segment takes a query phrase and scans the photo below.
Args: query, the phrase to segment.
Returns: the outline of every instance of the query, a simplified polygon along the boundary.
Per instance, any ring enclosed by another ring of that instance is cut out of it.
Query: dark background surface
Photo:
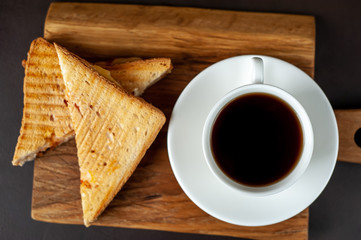
[[[30,217],[33,171],[33,162],[28,163],[21,167],[12,167],[11,162],[21,123],[23,100],[22,88],[24,73],[20,63],[26,56],[31,41],[37,37],[43,35],[43,29],[46,13],[51,1],[43,0],[26,1],[12,0],[0,0],[0,160],[0,239],[184,239],[234,239],[226,237],[185,234],[157,231],[100,227],[86,228],[82,226],[52,224],[34,221]],[[110,2],[155,5],[182,6],[234,10],[314,15],[316,20],[316,51],[315,80],[325,92],[334,108],[361,108],[361,13],[361,1],[353,0],[331,0],[327,1],[315,0],[256,0],[234,1],[229,0],[177,1],[166,0],[144,1],[106,1]],[[309,239],[361,239],[361,165],[338,162],[333,175],[328,185],[321,195],[310,207]]]

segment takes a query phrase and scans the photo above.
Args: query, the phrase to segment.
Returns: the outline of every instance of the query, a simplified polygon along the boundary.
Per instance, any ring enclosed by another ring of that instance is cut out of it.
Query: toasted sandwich
[[[112,77],[118,81],[128,91],[136,96],[140,96],[145,90],[145,89],[154,84],[161,79],[172,70],[172,66],[170,58],[164,58],[144,59],[146,60],[132,58],[125,62],[120,59],[116,59],[109,63],[103,62],[96,62],[95,64],[109,71]]]
[[[24,102],[23,117],[19,136],[12,163],[21,166],[26,162],[34,159],[38,153],[62,143],[75,136],[71,123],[70,115],[65,97],[65,87],[58,59],[54,45],[42,38],[37,38],[31,43],[27,61],[21,62],[25,69],[24,88]],[[98,62],[108,68],[106,69],[94,64],[97,71],[107,78],[120,84],[125,83],[124,87],[127,91],[132,92],[138,96],[147,88],[171,71],[172,67],[169,60],[168,68],[160,70],[158,66],[145,63],[140,58],[124,58],[114,60],[110,62]],[[137,61],[142,65],[143,71],[142,79],[135,80],[135,84],[129,84],[129,81],[133,81],[134,77],[131,79],[133,68],[126,69],[126,64],[132,61]],[[166,61],[167,59],[160,58],[153,61]],[[120,69],[124,72],[125,76],[119,74]],[[152,75],[153,71],[158,74]],[[136,90],[141,88],[141,91]]]
[[[53,45],[41,37],[32,41],[28,55],[27,61],[23,62],[25,65],[25,74],[23,90],[24,92],[24,103],[22,123],[13,159],[12,164],[21,166],[27,161],[33,160],[40,151],[44,151],[48,148],[56,145],[69,139],[75,135],[71,123],[71,119],[65,98],[65,87],[58,60],[56,51]]]
[[[128,93],[119,84],[109,80],[98,73],[92,65],[59,45],[55,44],[66,88],[66,96],[74,130],[76,134],[75,138],[77,147],[77,153],[80,170],[81,180],[80,190],[81,194],[84,223],[87,227],[99,216],[129,178],[165,123],[165,116],[161,111],[145,101]]]

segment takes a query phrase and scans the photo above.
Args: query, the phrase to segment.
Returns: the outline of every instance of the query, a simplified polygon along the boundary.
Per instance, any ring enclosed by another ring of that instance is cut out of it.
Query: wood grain
[[[309,16],[228,11],[188,8],[130,5],[59,3],[53,3],[49,9],[44,28],[44,37],[60,43],[71,50],[85,57],[97,57],[140,56],[145,57],[164,56],[185,61],[208,62],[215,62],[233,56],[247,54],[262,54],[277,57],[295,64],[309,73],[313,72],[315,44],[314,39],[315,35],[314,18]]]
[[[222,235],[260,239],[289,239],[292,235],[292,239],[307,239],[308,219],[308,208],[295,217],[281,223],[263,227],[241,227],[222,222],[208,215],[191,202],[178,185],[171,171],[168,159],[164,157],[167,150],[163,147],[166,143],[166,133],[162,132],[144,158],[131,178],[94,225],[162,230],[171,231]],[[33,219],[57,223],[83,224],[79,188],[79,180],[80,176],[77,162],[75,140],[71,141],[48,151],[44,156],[37,158],[35,162],[32,215]]]
[[[339,133],[339,145],[338,160],[341,161],[357,163],[361,163],[361,147],[356,144],[355,139],[355,134],[357,130],[361,128],[361,110],[357,109],[352,109],[348,110],[335,110],[335,113],[337,121]]]
[[[55,41],[87,59],[137,56],[142,57],[171,57],[174,65],[174,71],[164,79],[147,90],[143,97],[163,111],[169,120],[174,105],[181,92],[194,76],[214,62],[233,56],[245,54],[259,54],[273,56],[289,62],[299,67],[312,77],[314,68],[315,34],[314,18],[309,16],[226,11],[201,9],[148,6],[100,4],[54,3],[49,8],[44,30],[45,39]],[[94,225],[163,230],[181,232],[222,235],[256,239],[308,239],[308,209],[288,220],[274,225],[259,227],[244,227],[227,224],[208,215],[191,202],[179,186],[172,172],[169,162],[166,143],[167,123],[133,175]],[[71,141],[46,152],[43,156],[37,158],[34,167],[34,174],[32,216],[35,220],[60,223],[82,224],[82,217],[79,190],[79,176],[75,142]]]

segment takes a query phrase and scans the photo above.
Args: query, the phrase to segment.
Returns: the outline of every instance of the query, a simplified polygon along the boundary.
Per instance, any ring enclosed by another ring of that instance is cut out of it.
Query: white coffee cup
[[[300,178],[307,168],[312,156],[314,141],[313,132],[311,122],[306,112],[300,103],[291,95],[285,91],[277,87],[264,83],[263,64],[263,60],[258,57],[252,58],[253,63],[253,72],[252,83],[235,89],[223,96],[212,108],[206,120],[203,128],[202,143],[205,158],[210,169],[217,178],[226,185],[235,189],[247,195],[256,196],[265,196],[277,193],[285,190],[295,183]],[[298,161],[293,169],[283,178],[269,185],[257,187],[247,185],[236,182],[225,174],[218,165],[212,153],[211,138],[214,124],[218,116],[227,105],[235,99],[249,93],[263,93],[274,96],[286,102],[298,118],[301,128],[303,143],[301,147],[301,153]]]

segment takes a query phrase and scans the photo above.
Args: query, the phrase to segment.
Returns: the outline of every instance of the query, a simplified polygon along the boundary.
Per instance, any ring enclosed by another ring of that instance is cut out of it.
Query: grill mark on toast
[[[40,58],[38,59],[47,58],[55,58],[53,57],[57,58],[57,56],[56,52],[54,53],[50,53],[46,51],[49,51],[45,48],[47,47],[42,47],[44,48],[38,48],[41,52],[41,53],[36,51],[32,52],[31,56],[35,59]],[[51,44],[49,44],[48,47],[53,47],[53,45]]]
[[[64,98],[64,94],[59,94],[44,92],[27,92],[26,97],[31,99],[34,98],[32,99],[42,98],[42,97],[45,98],[60,97],[62,99]]]
[[[39,113],[34,116],[32,113],[28,113],[26,111],[24,116],[27,118],[31,118],[32,115],[34,118],[41,117],[48,117],[52,114],[46,113]],[[58,115],[57,113],[56,117],[57,119],[61,118],[59,119],[70,119],[70,116],[68,115]]]
[[[26,83],[26,87],[31,88],[39,89],[44,88],[50,88],[59,87],[59,90],[62,90],[62,92],[65,92],[65,85],[59,81],[54,81],[54,83],[50,82],[45,82],[42,80],[38,81],[40,82],[28,82]]]

